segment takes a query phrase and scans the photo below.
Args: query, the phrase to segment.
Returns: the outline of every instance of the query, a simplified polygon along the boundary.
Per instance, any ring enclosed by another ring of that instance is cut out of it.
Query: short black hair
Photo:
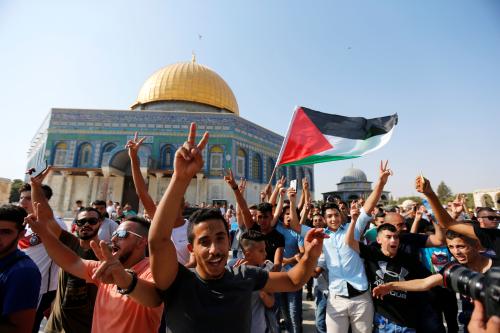
[[[50,200],[53,194],[53,192],[49,185],[44,184],[40,186],[42,187],[42,189],[47,200]],[[24,183],[19,189],[19,193],[26,192],[28,191],[31,192],[31,185],[28,183]]]
[[[98,210],[92,207],[82,207],[77,213],[77,217],[80,213],[85,212],[94,212],[98,215],[99,219],[103,219],[103,217]]]
[[[272,213],[272,208],[273,208],[271,204],[266,202],[258,204],[257,209],[259,212],[264,213],[268,213],[266,212]]]
[[[446,233],[446,239],[452,240],[456,238],[459,238],[463,240],[468,244],[472,246],[474,246],[478,245],[478,241],[469,237],[455,232],[451,230],[448,230]]]
[[[24,208],[10,204],[5,204],[1,206],[0,207],[0,220],[5,221],[7,221],[15,223],[18,230],[20,231],[24,230],[24,219],[27,215],[27,213]]]
[[[392,232],[397,232],[397,228],[393,225],[389,223],[382,223],[377,229],[377,235],[382,232],[386,230]]]
[[[241,249],[244,250],[248,249],[252,247],[254,243],[259,242],[264,242],[265,240],[265,235],[262,233],[258,231],[254,230],[247,230],[241,234],[239,242]]]
[[[483,212],[495,213],[497,212],[493,209],[489,207],[481,207],[477,209],[476,216],[480,217],[479,216],[479,214]]]
[[[147,237],[149,230],[150,226],[150,222],[149,222],[144,218],[137,216],[132,216],[128,217],[124,220],[121,222],[132,222],[136,223],[139,227],[138,233],[142,236]]]
[[[210,220],[220,220],[223,224],[226,231],[229,237],[228,226],[219,208],[202,208],[204,209],[199,209],[192,213],[189,219],[187,228],[187,232],[188,242],[193,245],[194,239],[194,231],[193,233],[194,226],[203,222]]]
[[[385,217],[385,215],[386,215],[384,211],[380,211],[374,216],[377,218],[381,217]]]
[[[92,205],[99,206],[106,206],[106,202],[103,200],[94,200],[92,203]]]
[[[257,210],[257,208],[258,208],[256,204],[254,204],[250,206],[247,208],[250,210]]]
[[[325,215],[327,209],[334,209],[340,212],[339,206],[336,204],[332,202],[326,202],[321,208],[321,213],[324,218],[324,214]]]

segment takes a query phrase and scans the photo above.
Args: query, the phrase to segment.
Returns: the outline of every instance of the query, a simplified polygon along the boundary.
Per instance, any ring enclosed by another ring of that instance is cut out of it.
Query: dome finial
[[[192,57],[191,61],[192,63],[196,63],[196,55],[193,49],[192,53]]]

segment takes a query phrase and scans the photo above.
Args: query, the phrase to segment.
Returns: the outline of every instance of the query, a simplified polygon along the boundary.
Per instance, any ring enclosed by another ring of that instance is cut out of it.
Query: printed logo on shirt
[[[409,271],[402,266],[400,273],[392,271],[387,268],[388,263],[384,261],[378,261],[377,263],[379,268],[376,271],[377,278],[378,277],[374,283],[377,286],[381,285],[388,282],[399,281],[405,281],[405,277],[409,274]],[[399,291],[393,290],[388,294],[395,297],[403,299],[407,299],[407,293],[404,291]]]

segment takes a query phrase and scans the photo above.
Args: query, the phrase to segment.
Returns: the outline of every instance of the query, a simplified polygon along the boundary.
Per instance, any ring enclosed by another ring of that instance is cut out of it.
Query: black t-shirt
[[[487,249],[494,251],[496,256],[499,257],[500,255],[500,229],[494,229],[482,228],[478,225],[474,225],[474,231],[482,246]]]
[[[429,235],[422,234],[410,233],[402,233],[398,236],[400,236],[400,241],[399,250],[405,253],[414,257],[419,258],[420,253],[420,249],[425,247]]]
[[[284,236],[275,229],[267,234],[264,234],[265,241],[266,245],[266,259],[274,263],[274,258],[276,250],[281,247],[285,247],[285,240]],[[256,222],[251,228],[252,230],[261,231],[260,227]]]
[[[170,288],[163,292],[163,299],[165,303],[167,325],[174,333],[181,332],[234,332],[243,333],[250,332],[252,315],[251,310],[251,298],[252,292],[263,288],[268,281],[268,272],[260,268],[243,265],[227,270],[222,278],[215,280],[204,280],[199,277],[196,272],[190,270],[179,264],[177,276]]]
[[[74,276],[61,269],[59,273],[58,287],[51,314],[44,331],[48,333],[57,332],[73,332],[78,333],[91,332],[91,330],[94,306],[98,287],[92,283],[88,283],[84,280]],[[98,260],[92,249],[81,248],[78,238],[68,232],[63,230],[60,235],[59,240],[73,251],[81,258],[88,260]]]
[[[384,255],[381,250],[379,244],[372,244],[368,246],[360,242],[360,256],[365,259],[365,265],[366,273],[372,289],[384,283],[396,281],[401,281],[425,278],[431,273],[417,260],[411,255],[406,253],[399,249],[396,256],[392,258]],[[421,299],[415,292],[397,291],[393,291],[381,299],[374,299],[375,312],[402,326],[416,328],[416,318]]]

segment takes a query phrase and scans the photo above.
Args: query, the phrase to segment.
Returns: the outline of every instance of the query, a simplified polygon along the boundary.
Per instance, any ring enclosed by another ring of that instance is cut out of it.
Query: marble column
[[[87,185],[86,198],[85,205],[90,206],[92,198],[92,191],[94,179],[96,175],[96,172],[94,171],[87,171],[88,178]]]
[[[200,172],[196,174],[196,202],[193,204],[197,205],[200,204],[201,200],[200,199],[200,194],[202,183],[203,178],[204,174]]]
[[[156,188],[155,203],[159,203],[159,202],[161,198],[162,194],[160,190],[160,186],[161,180],[163,176],[163,172],[157,172],[155,173],[156,181]]]

